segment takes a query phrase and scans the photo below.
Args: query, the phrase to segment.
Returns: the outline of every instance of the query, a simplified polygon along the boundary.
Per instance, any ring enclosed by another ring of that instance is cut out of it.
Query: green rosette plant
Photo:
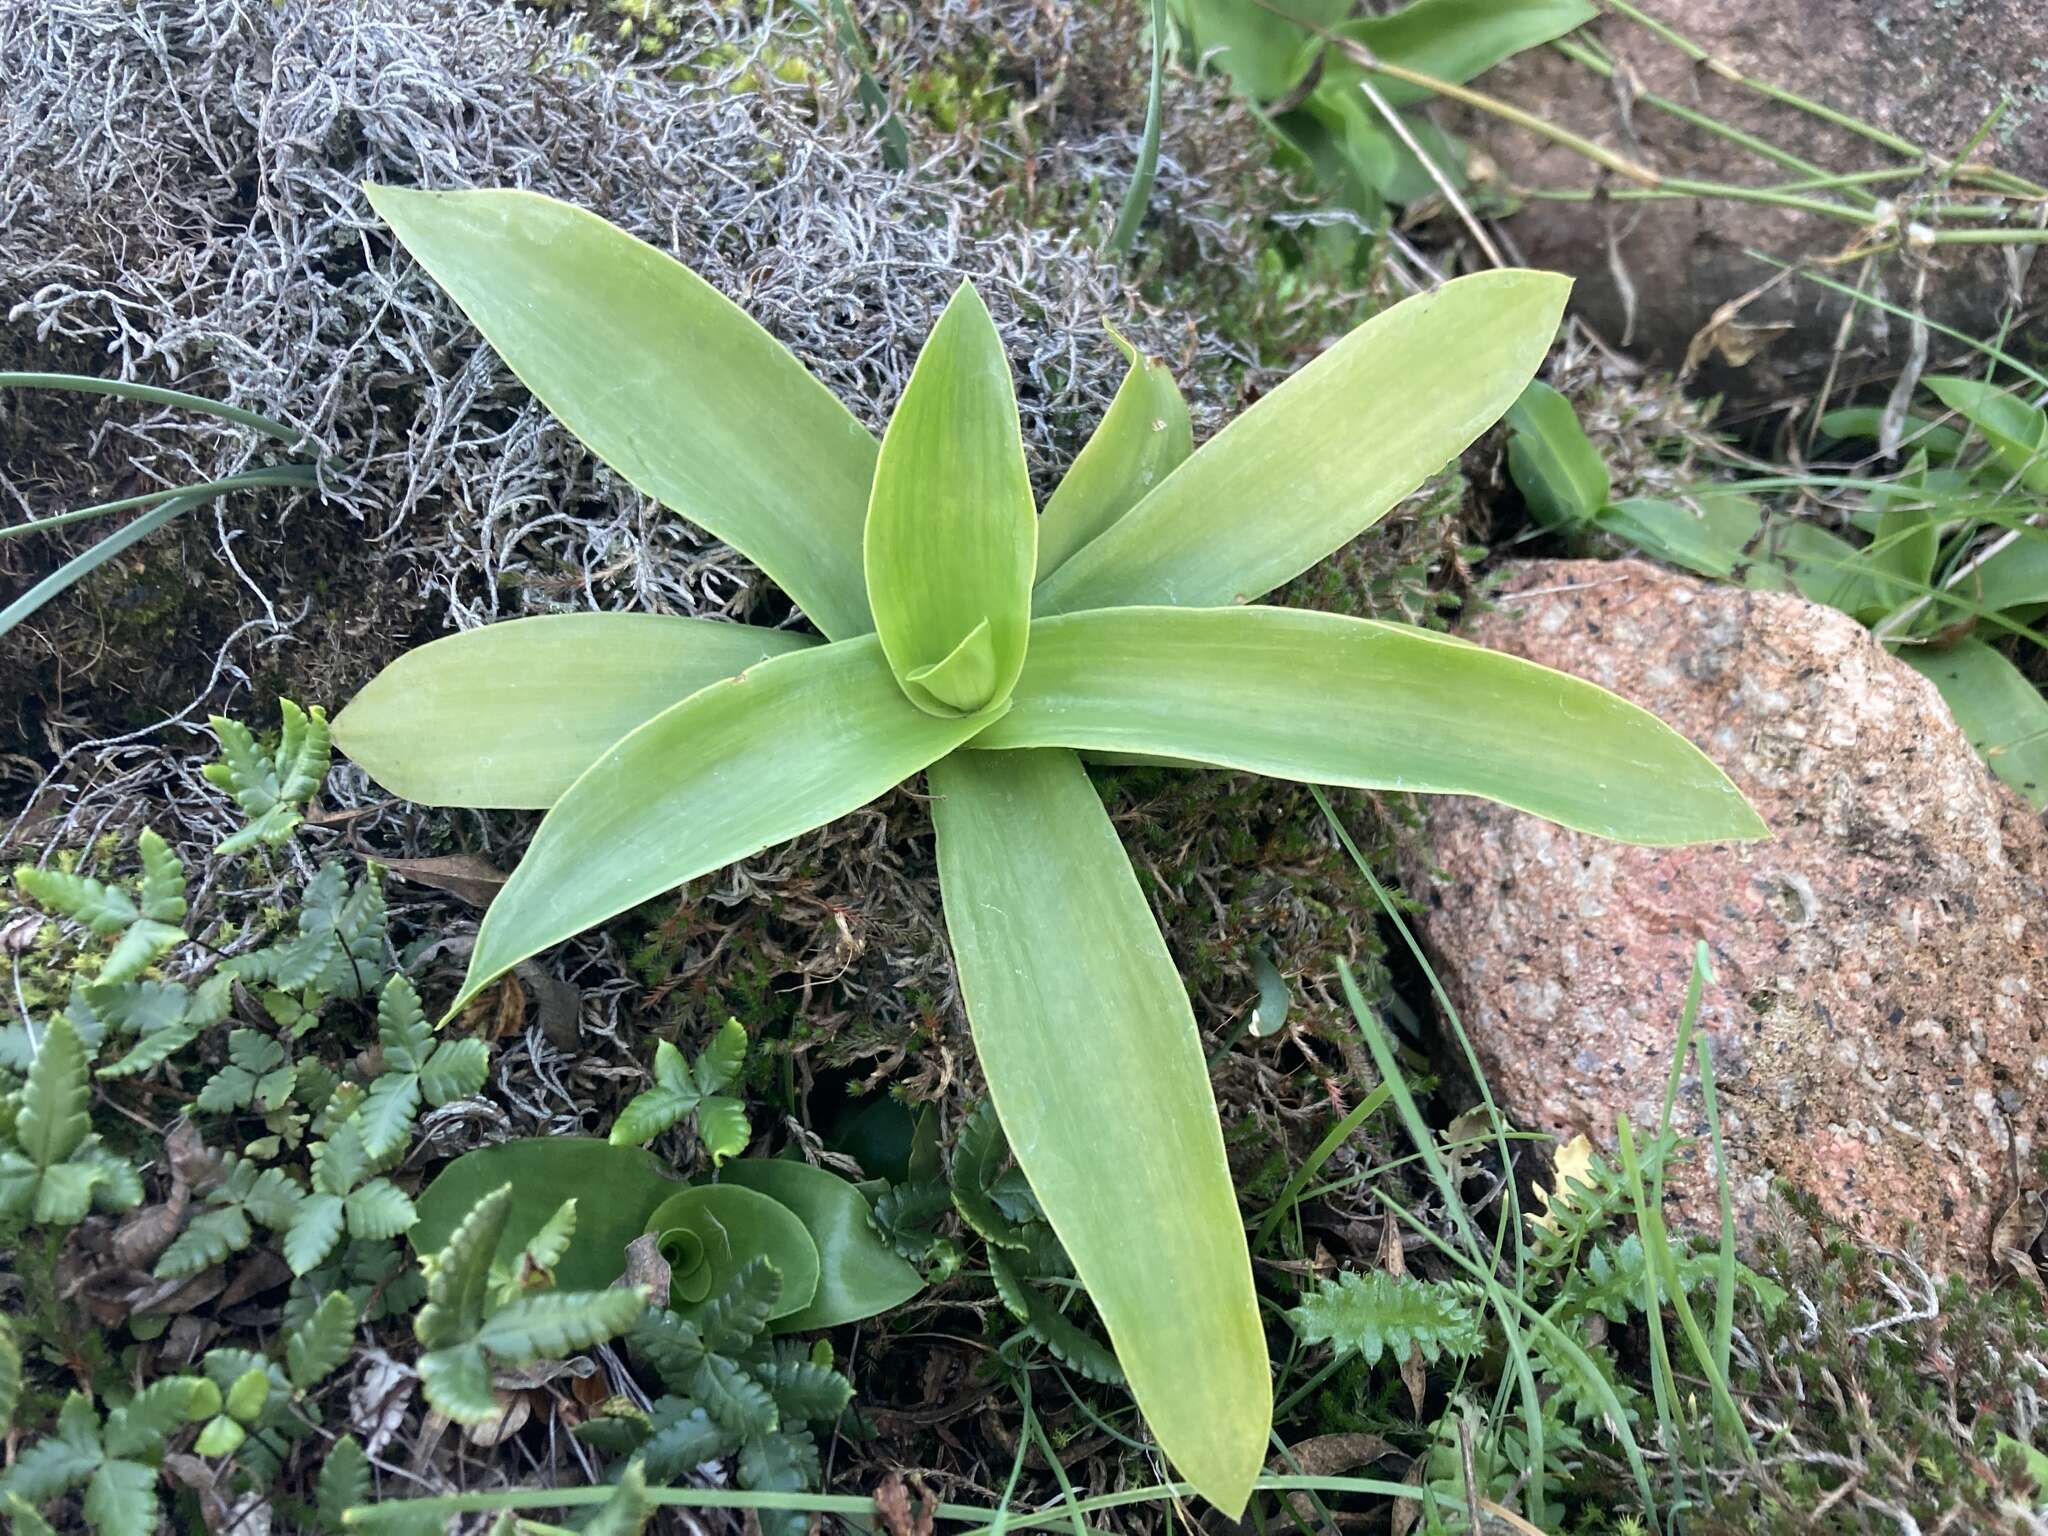
[[[928,774],[947,924],[979,1059],[1015,1157],[1101,1315],[1135,1399],[1162,1448],[1199,1492],[1231,1515],[1243,1509],[1267,1447],[1272,1401],[1266,1344],[1200,1039],[1184,988],[1080,754],[1133,755],[1343,786],[1482,795],[1597,835],[1656,845],[1755,837],[1765,828],[1717,767],[1653,717],[1592,684],[1426,631],[1256,602],[1355,537],[1459,453],[1515,400],[1548,349],[1569,284],[1560,276],[1516,270],[1461,278],[1371,318],[1194,452],[1174,418],[1185,411],[1164,369],[1138,360],[1128,387],[1139,408],[1113,409],[1076,464],[1077,486],[1035,511],[1004,347],[974,288],[963,285],[931,333],[880,443],[783,346],[685,266],[584,211],[524,192],[377,189],[371,203],[543,404],[628,482],[746,555],[798,605],[823,637],[697,619],[594,614],[514,620],[426,644],[386,668],[334,722],[335,741],[392,792],[426,804],[548,810],[530,848],[482,922],[458,1008],[520,961],[660,894],[854,810],[919,772]]]

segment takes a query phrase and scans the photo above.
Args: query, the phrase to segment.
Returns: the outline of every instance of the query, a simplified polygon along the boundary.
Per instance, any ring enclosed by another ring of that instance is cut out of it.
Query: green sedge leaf
[[[1562,311],[1570,280],[1554,274],[1512,270],[1466,276],[1377,314],[1249,409],[1173,471],[1157,489],[1038,584],[1034,611],[1046,615],[1123,605],[1217,606],[1257,599],[1347,543],[1459,454],[1517,398],[1544,358]]]
[[[975,740],[976,748],[1066,747],[1180,758],[1277,777],[1367,788],[1480,795],[1592,834],[1656,846],[1763,836],[1768,830],[1728,778],[1691,743],[1647,712],[1588,681],[1421,629],[1321,613],[1258,606],[1232,609],[1114,609],[1038,621],[1028,666],[1007,716]]]
[[[810,636],[709,620],[648,615],[591,613],[517,619],[438,639],[407,652],[373,678],[333,721],[333,740],[384,788],[417,804],[546,810],[612,744],[674,703],[767,659],[813,646]]]
[[[871,628],[858,554],[876,454],[874,438],[786,348],[689,268],[584,210],[532,193],[504,190],[440,193],[375,186],[366,189],[372,205],[543,405],[629,483],[751,558],[829,637],[851,637]]]
[[[2017,528],[2018,538],[1990,557],[1950,590],[1992,612],[2048,604],[2048,532],[2038,527]]]
[[[1002,701],[1023,665],[1036,553],[1036,518],[1007,357],[995,326],[973,285],[963,282],[927,339],[882,441],[865,527],[864,558],[868,597],[883,649],[908,698],[935,714],[971,713]]]
[[[1104,327],[1128,361],[1127,373],[1103,418],[1047,502],[1039,522],[1037,572],[1040,580],[1116,521],[1185,460],[1192,451],[1192,428],[1188,408],[1166,364],[1147,358],[1112,328]]]
[[[490,1262],[514,1273],[521,1254],[569,1199],[578,1199],[575,1239],[552,1266],[556,1284],[565,1291],[606,1288],[624,1272],[626,1245],[643,1233],[648,1215],[681,1187],[652,1155],[633,1147],[615,1147],[592,1137],[520,1139],[480,1148],[450,1162],[417,1198],[418,1222],[406,1235],[416,1254],[430,1255],[445,1245],[472,1208],[500,1187],[511,1186],[511,1203]]]
[[[2028,490],[2048,495],[2048,413],[2002,388],[1965,377],[1937,376],[1925,378],[1924,383],[1948,408],[1961,414],[1988,440],[2005,473],[2016,476]]]
[[[462,991],[450,1008],[451,1015],[515,963],[686,882],[857,809],[971,737],[989,716],[937,719],[909,702],[895,683],[874,636],[779,656],[672,706],[610,747],[557,802],[482,922]]]
[[[826,1170],[786,1159],[749,1159],[726,1164],[720,1182],[753,1190],[780,1203],[802,1222],[819,1253],[820,1271],[815,1291],[807,1305],[776,1322],[776,1332],[812,1332],[877,1315],[904,1303],[924,1288],[917,1271],[891,1251],[877,1233],[868,1202],[852,1183]]]
[[[2038,811],[2048,807],[2048,698],[2002,653],[1979,641],[1966,640],[1941,651],[1915,645],[1899,648],[1897,656],[1935,684],[1961,729],[1993,772]]]
[[[1268,1361],[1245,1240],[1197,1029],[1182,984],[1112,825],[1076,756],[1063,752],[965,752],[936,764],[930,774],[944,910],[979,1059],[1015,1156],[1106,1326],[1133,1394],[1165,1453],[1204,1497],[1233,1519],[1242,1511],[1266,1451],[1272,1413]]]
[[[1511,475],[1538,521],[1549,527],[1563,528],[1590,521],[1607,503],[1611,486],[1608,471],[1596,448],[1586,436],[1570,401],[1542,380],[1531,380],[1505,417],[1511,431],[1508,452]]]
[[[1564,35],[1600,14],[1590,0],[1415,0],[1388,15],[1351,21],[1333,28],[1339,35],[1363,46],[1378,58],[1449,83],[1462,84],[1513,55]],[[1334,46],[1326,53],[1322,89],[1358,94],[1357,84],[1370,73]],[[1373,72],[1368,76],[1389,106],[1416,106],[1434,99],[1430,89]]]

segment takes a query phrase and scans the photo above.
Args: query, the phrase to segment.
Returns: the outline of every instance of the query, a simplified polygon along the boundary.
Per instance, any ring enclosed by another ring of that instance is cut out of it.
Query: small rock
[[[2040,819],[1983,768],[1932,686],[1888,655],[1853,619],[1795,596],[1712,585],[1637,562],[1537,562],[1518,569],[1469,638],[1593,680],[1653,711],[1709,753],[1744,790],[1776,834],[1770,842],[1643,850],[1586,837],[1483,801],[1437,797],[1403,856],[1409,889],[1425,902],[1428,943],[1500,1098],[1522,1123],[1613,1147],[1616,1115],[1655,1129],[1696,943],[1707,943],[1716,977],[1703,999],[1739,1220],[1754,1236],[1777,1176],[1810,1193],[1828,1214],[1871,1240],[1900,1245],[1913,1233],[1938,1267],[1983,1272],[1997,1214],[2013,1196],[2013,1166],[2030,1172],[2048,1114],[2048,836]],[[1673,1168],[1674,1215],[1703,1228],[1719,1220],[1710,1160],[1704,1151]],[[1705,1137],[1698,1079],[1688,1071],[1675,1118],[1683,1133]]]

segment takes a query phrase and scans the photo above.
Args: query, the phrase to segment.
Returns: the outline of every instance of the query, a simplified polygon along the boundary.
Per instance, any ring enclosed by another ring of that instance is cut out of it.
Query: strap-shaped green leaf
[[[1737,789],[1703,753],[1653,715],[1588,681],[1426,630],[1313,612],[1256,606],[1235,609],[1115,608],[1039,621],[1010,712],[975,741],[976,748],[1060,746],[1181,758],[1280,777],[1370,788],[1481,795],[1593,834],[1656,846],[1761,836],[1768,831]]]
[[[1267,395],[1196,452],[1136,506],[1044,579],[1035,592],[1035,613],[1044,615],[1123,605],[1217,606],[1254,600],[1307,569],[1361,532],[1458,455],[1516,399],[1543,359],[1561,314],[1570,280],[1555,274],[1510,269],[1464,277],[1382,311]]]
[[[1978,640],[1965,640],[1941,651],[1922,646],[1902,646],[1896,655],[1936,684],[1957,722],[1990,769],[2037,810],[2048,808],[2048,704],[2037,687],[2001,652]]]
[[[1005,698],[1024,661],[1036,550],[1036,519],[1007,359],[995,325],[971,284],[962,283],[927,340],[882,441],[865,527],[864,554],[868,599],[890,665],[912,702],[934,714],[969,714]]]
[[[435,640],[401,655],[363,688],[332,723],[333,740],[383,787],[418,804],[545,810],[614,742],[685,697],[771,657],[809,648],[813,642],[801,634],[708,620],[636,614],[588,613],[516,619]]]
[[[1185,460],[1192,450],[1192,429],[1187,406],[1166,364],[1147,358],[1112,328],[1104,327],[1128,361],[1128,371],[1103,418],[1047,502],[1039,523],[1037,571],[1041,580],[1130,509]]]
[[[454,1011],[514,964],[666,891],[838,817],[865,804],[970,738],[991,716],[937,718],[909,703],[895,682],[874,636],[778,656],[675,704],[611,745],[556,802],[517,868],[486,913]],[[533,729],[547,729],[547,720],[527,716]]]
[[[1245,1242],[1198,1033],[1183,987],[1112,825],[1077,758],[1067,752],[964,753],[935,764],[930,775],[945,914],[979,1059],[1016,1157],[1107,1327],[1134,1396],[1165,1453],[1206,1498],[1232,1518],[1241,1513],[1265,1451],[1272,1413],[1268,1362]]]
[[[440,193],[372,185],[370,203],[533,393],[574,435],[630,483],[751,558],[831,637],[858,635],[871,627],[857,553],[877,449],[872,436],[786,348],[689,268],[585,210],[532,193],[505,189]]]

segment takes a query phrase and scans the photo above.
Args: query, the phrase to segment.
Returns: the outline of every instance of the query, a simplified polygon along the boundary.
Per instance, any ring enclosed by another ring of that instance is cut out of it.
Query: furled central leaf
[[[864,550],[869,602],[888,662],[912,703],[935,715],[969,714],[1006,698],[1024,662],[1036,551],[1035,514],[1007,361],[994,323],[971,285],[962,284],[928,339],[882,441],[865,529]]]

